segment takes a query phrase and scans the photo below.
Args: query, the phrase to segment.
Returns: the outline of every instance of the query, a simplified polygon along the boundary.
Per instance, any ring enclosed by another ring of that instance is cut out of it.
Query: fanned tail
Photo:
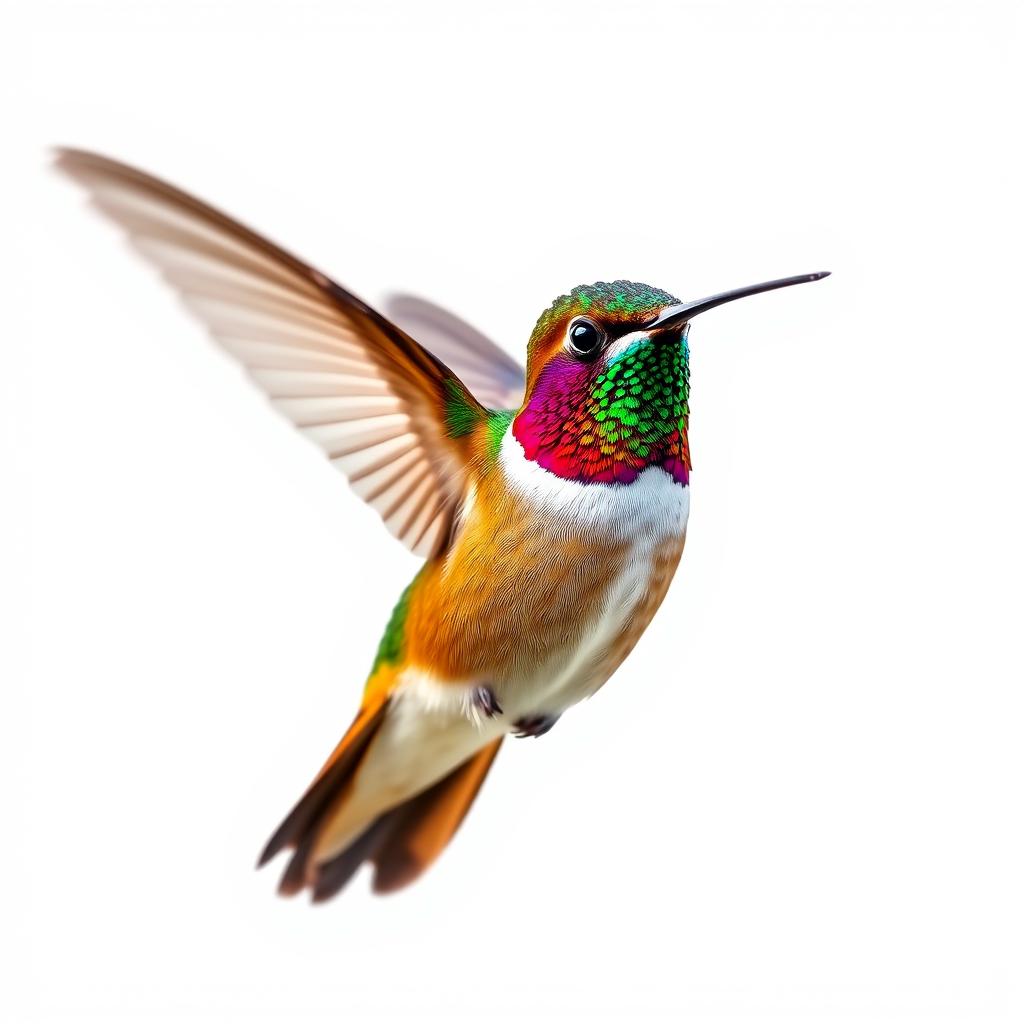
[[[432,786],[395,807],[386,810],[341,851],[322,861],[316,858],[317,841],[343,810],[350,785],[385,717],[389,702],[385,699],[372,706],[364,706],[307,791],[266,844],[258,863],[259,868],[287,847],[294,850],[278,886],[281,895],[294,895],[308,887],[315,903],[325,901],[340,892],[364,862],[374,864],[373,890],[378,893],[394,892],[412,883],[434,862],[452,838],[472,804],[502,743],[500,736]]]
[[[388,700],[379,700],[375,704],[363,706],[346,733],[303,796],[277,829],[262,851],[257,867],[262,867],[283,849],[290,848],[295,850],[280,881],[279,890],[282,895],[293,895],[302,889],[310,877],[310,858],[318,835],[326,822],[333,817],[370,743],[383,722],[388,706]]]

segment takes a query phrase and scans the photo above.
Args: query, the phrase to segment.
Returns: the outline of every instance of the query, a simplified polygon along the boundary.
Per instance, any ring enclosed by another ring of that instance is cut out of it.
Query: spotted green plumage
[[[688,353],[685,338],[677,345],[659,345],[644,337],[634,343],[628,350],[610,360],[605,370],[598,375],[582,416],[593,420],[594,428],[581,438],[581,444],[597,444],[609,455],[615,445],[622,445],[640,459],[647,459],[653,449],[674,435],[685,437],[688,417]]]

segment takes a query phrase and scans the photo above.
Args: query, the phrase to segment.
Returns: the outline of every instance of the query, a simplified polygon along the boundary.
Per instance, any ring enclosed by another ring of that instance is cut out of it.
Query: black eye
[[[580,357],[590,357],[597,353],[603,341],[603,335],[599,328],[589,320],[581,318],[571,322],[568,332],[568,340],[570,348]]]

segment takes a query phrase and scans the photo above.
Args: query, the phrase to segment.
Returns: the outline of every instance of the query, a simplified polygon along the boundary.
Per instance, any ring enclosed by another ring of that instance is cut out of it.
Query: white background
[[[1021,632],[1020,36],[1011,3],[589,3],[339,3],[29,3],[4,5],[4,415],[4,770],[2,1015],[12,1021],[1019,1021],[1024,1013]],[[137,163],[227,208],[374,301],[396,288],[446,303],[519,354],[539,310],[574,283],[627,276],[691,297],[780,275],[830,268],[829,281],[734,304],[696,320],[692,333],[693,504],[687,553],[663,610],[616,679],[542,741],[509,742],[462,832],[425,881],[397,898],[372,899],[362,877],[341,900],[315,909],[274,896],[277,868],[256,874],[254,857],[350,719],[382,625],[415,564],[314,451],[262,401],[71,187],[46,171],[44,149],[54,143],[84,145]]]

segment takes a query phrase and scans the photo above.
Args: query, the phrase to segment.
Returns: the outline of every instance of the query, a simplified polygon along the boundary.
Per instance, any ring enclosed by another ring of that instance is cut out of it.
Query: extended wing
[[[416,554],[429,556],[449,540],[454,515],[467,486],[467,454],[463,437],[484,409],[445,364],[388,319],[330,279],[234,220],[170,185],[126,165],[88,152],[67,149],[57,152],[57,167],[87,189],[94,204],[126,231],[133,246],[157,268],[225,350],[238,359],[276,407],[324,451],[347,476],[354,490],[380,513],[389,529]]]

